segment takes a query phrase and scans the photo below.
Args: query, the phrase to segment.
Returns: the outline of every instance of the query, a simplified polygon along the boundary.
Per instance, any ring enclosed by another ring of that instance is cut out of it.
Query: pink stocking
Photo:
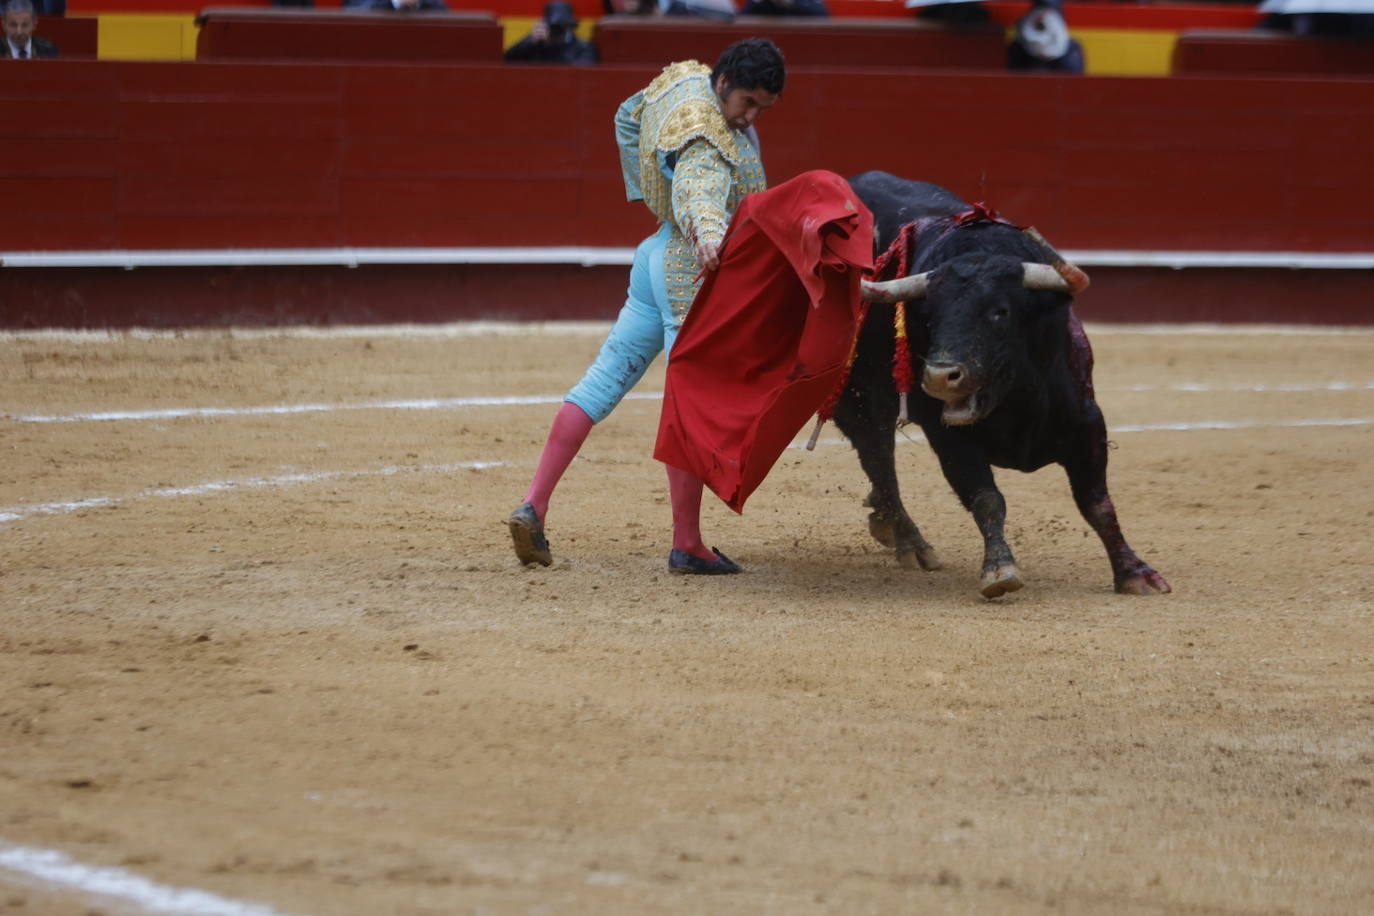
[[[538,464],[536,472],[524,501],[532,504],[540,520],[545,522],[550,499],[555,487],[583,444],[594,425],[594,421],[578,406],[570,402],[564,402],[555,417]]]
[[[700,532],[700,510],[704,484],[700,478],[688,472],[671,466],[667,466],[673,519],[673,547],[705,559],[715,559],[715,555],[705,545]]]

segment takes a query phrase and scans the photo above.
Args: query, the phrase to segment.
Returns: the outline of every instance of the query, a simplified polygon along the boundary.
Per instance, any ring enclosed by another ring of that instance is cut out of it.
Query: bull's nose
[[[958,363],[926,363],[923,375],[923,387],[931,394],[937,396],[939,392],[946,392],[957,393],[968,386],[969,375],[965,367]]]

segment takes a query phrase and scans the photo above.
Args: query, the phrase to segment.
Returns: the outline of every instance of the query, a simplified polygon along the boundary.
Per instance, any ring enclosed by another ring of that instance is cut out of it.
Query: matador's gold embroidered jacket
[[[722,115],[707,66],[694,60],[670,64],[643,90],[628,98],[614,117],[627,200],[643,200],[650,210],[673,230],[664,256],[668,296],[677,322],[682,322],[700,284],[695,278],[700,269],[693,240],[720,241],[736,208],[745,195],[767,188],[759,152],[748,133],[731,129]]]

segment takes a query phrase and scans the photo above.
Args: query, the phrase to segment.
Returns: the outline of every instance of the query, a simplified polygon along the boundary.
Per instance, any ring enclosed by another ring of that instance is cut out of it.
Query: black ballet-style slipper
[[[552,556],[548,542],[545,536],[543,526],[532,504],[527,502],[522,504],[509,516],[508,524],[516,555],[522,564],[527,565],[537,563],[543,566],[549,566],[552,562]]]
[[[741,573],[744,569],[713,547],[712,549],[716,559],[710,560],[701,558],[679,549],[674,548],[670,553],[668,560],[669,572],[677,574],[720,575]]]

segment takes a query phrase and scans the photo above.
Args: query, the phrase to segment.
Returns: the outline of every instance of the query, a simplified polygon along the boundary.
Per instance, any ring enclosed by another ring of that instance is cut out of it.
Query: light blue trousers
[[[583,377],[566,395],[565,400],[581,408],[597,424],[608,416],[640,379],[657,353],[670,351],[678,329],[667,294],[664,264],[665,248],[672,229],[665,222],[656,234],[646,239],[637,247],[631,270],[626,302],[596,358]]]

